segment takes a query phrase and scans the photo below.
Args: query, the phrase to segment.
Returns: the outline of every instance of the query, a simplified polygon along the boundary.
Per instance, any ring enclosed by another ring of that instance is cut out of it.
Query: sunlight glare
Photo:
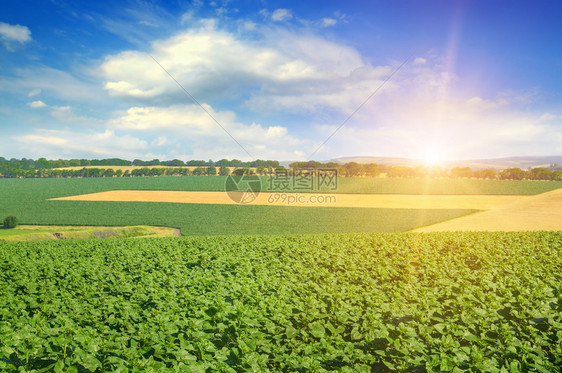
[[[430,149],[426,149],[422,154],[420,158],[424,165],[429,166],[436,166],[440,165],[446,161],[445,155],[444,154],[440,149],[432,148]]]

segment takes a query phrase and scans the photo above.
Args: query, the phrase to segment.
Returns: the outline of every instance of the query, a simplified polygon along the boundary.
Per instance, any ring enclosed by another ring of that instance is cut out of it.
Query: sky
[[[562,155],[562,3],[554,0],[518,1],[485,0],[463,1],[448,0],[296,1],[242,0],[130,1],[3,0],[0,6],[0,156],[8,158],[96,158],[210,160],[228,159],[327,160],[347,156],[408,157],[435,163],[441,160],[478,159],[514,156]]]

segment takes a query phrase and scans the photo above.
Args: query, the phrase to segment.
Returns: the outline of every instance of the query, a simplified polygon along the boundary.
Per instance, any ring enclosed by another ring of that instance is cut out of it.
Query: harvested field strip
[[[513,203],[493,210],[482,212],[421,228],[414,230],[418,232],[457,231],[558,231],[562,230],[562,190],[555,190],[536,196],[528,197],[517,201]]]
[[[77,226],[21,225],[13,229],[0,229],[0,240],[11,241],[30,241],[45,240],[70,239],[118,238],[160,237],[169,237],[182,235],[178,229],[173,228],[149,226],[141,226],[109,227]]]
[[[530,198],[523,196],[506,196],[472,195],[463,196],[455,195],[383,195],[333,194],[261,193],[252,204],[261,205],[321,207],[350,207],[373,208],[464,209],[486,210],[497,208]],[[117,190],[112,191],[57,198],[53,200],[95,201],[148,202],[186,203],[199,204],[235,204],[225,192],[202,192]]]

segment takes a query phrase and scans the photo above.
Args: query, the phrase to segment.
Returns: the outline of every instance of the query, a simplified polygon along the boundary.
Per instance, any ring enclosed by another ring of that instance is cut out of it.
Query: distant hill
[[[538,167],[547,167],[553,164],[562,164],[562,156],[519,156],[515,157],[509,157],[489,159],[464,160],[448,161],[439,166],[447,168],[460,167],[469,167],[474,170],[490,168],[491,169],[500,170],[508,168],[519,168],[524,169]],[[393,166],[407,166],[416,167],[424,164],[423,161],[409,158],[385,157],[341,157],[327,161],[343,164],[350,162],[355,162],[364,164],[371,163]]]

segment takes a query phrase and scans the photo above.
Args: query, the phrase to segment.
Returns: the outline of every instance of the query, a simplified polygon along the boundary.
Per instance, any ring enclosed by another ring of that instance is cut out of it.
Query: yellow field
[[[318,207],[351,207],[374,208],[408,208],[431,209],[469,209],[486,210],[501,207],[529,197],[523,196],[458,195],[399,195],[377,194],[319,194],[305,193],[301,194],[291,193],[260,193],[256,200],[251,203],[257,205],[274,205]],[[58,198],[55,200],[96,201],[158,202],[209,204],[235,204],[225,192],[175,191],[150,191],[118,190],[105,192]]]
[[[534,196],[526,197],[507,205],[486,211],[462,217],[415,230],[417,232],[456,231],[519,231],[562,230],[562,189],[552,191]]]
[[[415,232],[452,231],[501,231],[562,230],[562,188],[535,196],[477,195],[416,195],[362,194],[260,193],[251,204],[260,205],[323,207],[395,208],[418,209],[471,209],[484,211],[426,227],[416,229]],[[118,190],[113,191],[56,198],[56,200],[150,202],[209,204],[235,204],[225,192],[177,191],[150,191]]]

